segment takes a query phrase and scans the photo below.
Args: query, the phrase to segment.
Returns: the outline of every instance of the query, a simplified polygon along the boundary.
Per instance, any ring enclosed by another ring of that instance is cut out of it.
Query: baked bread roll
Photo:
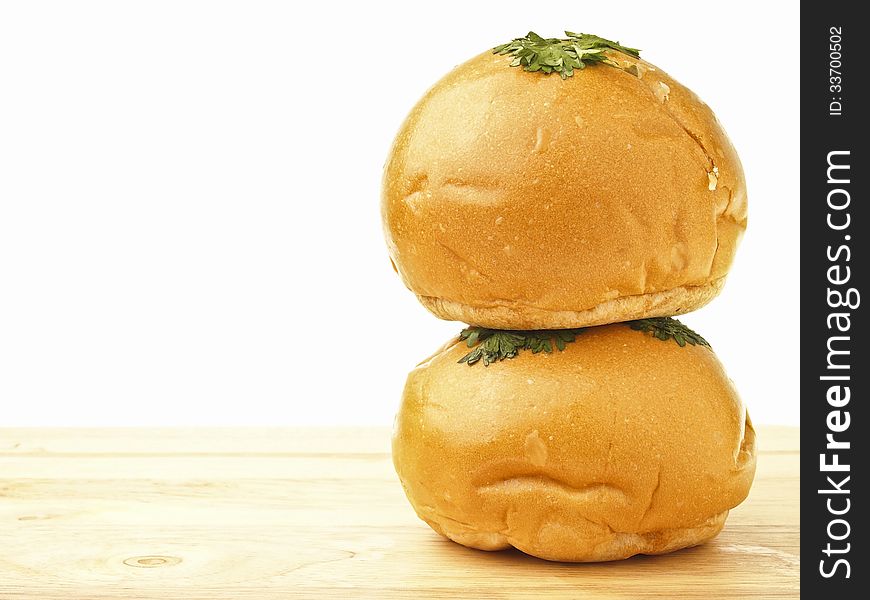
[[[392,263],[407,287],[438,317],[499,329],[548,329],[577,327],[689,312],[709,302],[720,292],[748,217],[744,176],[738,156],[712,111],[695,94],[650,63],[616,51],[607,52],[618,67],[594,64],[564,79],[511,67],[512,57],[486,52],[455,68],[424,95],[402,125],[385,165],[382,193],[382,219]]]
[[[393,462],[405,491],[417,514],[439,534],[463,545],[488,551],[513,547],[539,558],[560,561],[609,561],[639,554],[659,554],[699,544],[715,536],[723,528],[728,512],[747,496],[755,471],[755,435],[746,410],[714,353],[705,345],[686,343],[677,322],[662,320],[648,331],[635,330],[628,323],[586,329],[560,351],[533,353],[529,350],[491,365],[458,363],[470,350],[463,341],[452,341],[416,368],[408,377],[393,437]],[[666,331],[673,326],[685,344],[682,348]]]

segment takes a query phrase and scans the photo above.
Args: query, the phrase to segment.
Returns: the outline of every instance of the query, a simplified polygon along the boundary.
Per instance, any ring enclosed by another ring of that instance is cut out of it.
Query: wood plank
[[[708,545],[658,557],[639,557],[615,563],[580,565],[549,563],[514,552],[482,553],[443,540],[415,517],[396,480],[389,456],[388,429],[336,430],[0,430],[0,599],[140,599],[401,598],[784,598],[798,597],[799,529],[798,430],[762,428],[758,473],[750,498],[733,512],[722,534]]]

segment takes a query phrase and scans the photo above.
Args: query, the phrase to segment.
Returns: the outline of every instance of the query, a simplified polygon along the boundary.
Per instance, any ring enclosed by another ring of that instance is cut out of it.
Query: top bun
[[[707,303],[720,291],[746,223],[747,207],[744,176],[738,156],[710,108],[685,87],[648,62],[611,50],[608,55],[622,68],[594,64],[565,79],[510,66],[512,57],[484,53],[457,67],[433,87],[414,108],[399,131],[385,168],[381,214],[391,258],[404,283],[436,317],[500,329],[548,329],[577,327],[689,312]]]

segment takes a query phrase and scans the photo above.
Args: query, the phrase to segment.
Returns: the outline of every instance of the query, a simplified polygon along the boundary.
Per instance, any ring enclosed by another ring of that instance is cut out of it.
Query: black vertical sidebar
[[[801,592],[808,598],[864,599],[870,590],[870,565],[868,561],[867,494],[859,491],[868,488],[867,449],[870,444],[867,403],[870,390],[870,340],[863,294],[870,264],[867,259],[867,238],[870,234],[868,140],[866,113],[868,109],[868,33],[859,12],[860,3],[814,2],[801,5],[801,161],[800,168],[801,250],[801,545]],[[784,210],[788,210],[789,198],[779,198]]]

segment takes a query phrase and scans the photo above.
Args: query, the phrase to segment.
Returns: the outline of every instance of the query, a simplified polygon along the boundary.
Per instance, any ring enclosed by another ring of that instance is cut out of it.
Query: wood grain
[[[658,557],[638,557],[617,563],[578,565],[548,563],[514,551],[491,553],[472,551],[442,539],[417,519],[403,495],[391,466],[387,429],[0,429],[0,599],[166,599],[379,598],[797,598],[799,582],[799,450],[797,429],[760,428],[757,478],[748,501],[733,511],[722,534],[708,545]]]

